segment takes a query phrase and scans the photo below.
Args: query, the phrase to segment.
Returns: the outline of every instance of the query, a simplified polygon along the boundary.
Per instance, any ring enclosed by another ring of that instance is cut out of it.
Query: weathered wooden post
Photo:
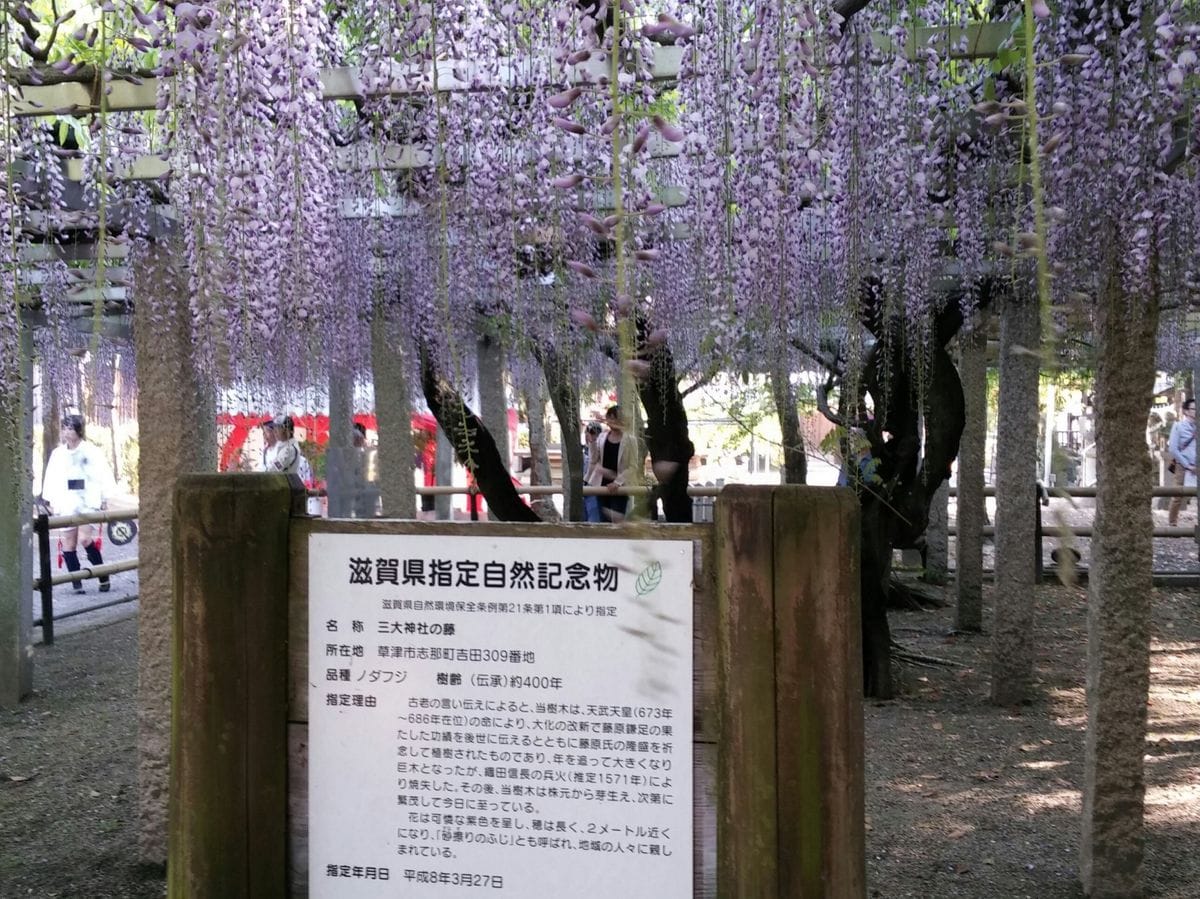
[[[718,895],[744,897],[852,897],[865,895],[862,685],[859,597],[858,504],[851,491],[792,486],[770,487],[726,487],[715,506],[719,647],[720,744],[718,770]]]
[[[288,531],[292,514],[303,514],[305,495],[298,478],[263,474],[185,475],[175,493],[174,526],[176,537],[173,690],[168,880],[171,898],[269,899],[286,896]]]

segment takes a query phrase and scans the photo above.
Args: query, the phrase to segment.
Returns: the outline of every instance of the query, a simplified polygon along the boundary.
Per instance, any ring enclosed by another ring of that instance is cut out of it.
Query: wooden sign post
[[[860,628],[858,602],[858,506],[850,491],[799,487],[730,487],[717,500],[715,525],[629,526],[469,524],[309,519],[295,513],[295,495],[282,477],[265,475],[189,477],[182,482],[176,497],[176,641],[169,891],[173,898],[221,895],[230,899],[309,895],[309,816],[322,814],[308,799],[309,703],[313,669],[309,653],[309,543],[346,548],[361,536],[364,558],[379,558],[379,547],[455,547],[455,538],[491,538],[497,553],[526,543],[552,558],[556,552],[546,541],[569,537],[577,551],[613,540],[614,559],[641,540],[651,554],[656,540],[692,542],[692,861],[689,894],[695,897],[865,897]],[[515,864],[572,865],[570,845],[557,853],[526,849]],[[352,700],[367,688],[352,676],[336,688]],[[578,897],[604,896],[602,882],[579,883]],[[406,868],[434,868],[398,859],[393,866],[401,890]],[[406,620],[419,618],[425,600],[405,600]],[[323,617],[321,654],[329,652],[323,629],[343,625]],[[463,603],[463,590],[445,588],[445,600]],[[395,757],[397,745],[380,746]]]

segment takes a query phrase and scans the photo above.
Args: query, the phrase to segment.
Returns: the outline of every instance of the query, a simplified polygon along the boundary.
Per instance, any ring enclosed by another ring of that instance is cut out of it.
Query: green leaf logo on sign
[[[651,593],[658,588],[662,580],[662,568],[660,563],[656,561],[649,564],[638,577],[635,586],[636,592],[639,597],[645,596]]]

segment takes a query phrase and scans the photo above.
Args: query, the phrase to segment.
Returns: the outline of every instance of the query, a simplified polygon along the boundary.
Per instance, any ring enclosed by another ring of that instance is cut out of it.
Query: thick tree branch
[[[681,398],[685,398],[697,390],[712,382],[721,369],[715,365],[711,367],[695,381],[685,389],[680,389],[680,394]]]
[[[834,12],[841,16],[843,20],[842,25],[842,32],[844,33],[850,19],[867,6],[870,0],[836,0],[832,7]]]
[[[820,365],[832,375],[843,378],[845,373],[834,357],[824,353],[817,349],[812,347],[798,337],[791,337],[790,342],[793,347]]]
[[[542,520],[521,498],[514,487],[509,471],[502,461],[495,440],[479,418],[471,411],[454,387],[437,373],[428,351],[421,349],[421,380],[426,403],[454,448],[457,459],[473,476],[493,515],[504,521],[537,522]]]

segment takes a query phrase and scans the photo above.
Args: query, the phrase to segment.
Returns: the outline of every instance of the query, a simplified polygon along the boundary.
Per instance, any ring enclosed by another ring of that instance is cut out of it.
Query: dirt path
[[[1040,588],[1037,613],[1037,701],[1018,709],[998,709],[988,704],[988,638],[948,636],[953,612],[893,614],[896,640],[915,651],[960,662],[961,669],[910,670],[907,696],[895,702],[867,704],[868,879],[873,897],[979,897],[989,899],[1081,897],[1077,859],[1085,724],[1086,590],[1079,588]],[[1148,762],[1146,881],[1150,896],[1186,899],[1200,895],[1200,593],[1156,593]]]
[[[166,894],[162,869],[143,869],[136,864],[136,616],[95,628],[61,635],[52,647],[37,646],[35,694],[15,711],[0,712],[0,897],[48,899],[156,899]]]
[[[955,660],[964,668],[910,670],[907,695],[899,701],[867,705],[868,879],[872,897],[975,897],[990,899],[1078,897],[1077,848],[1083,742],[1086,593],[1081,589],[1041,588],[1038,612],[1038,701],[1021,709],[995,709],[987,704],[987,637],[947,637],[952,612],[894,614],[895,637],[914,651]],[[136,617],[64,636],[51,648],[38,647],[38,691],[18,711],[0,713],[0,898],[140,899],[165,895],[162,871],[135,864]],[[1147,745],[1148,797],[1147,885],[1152,896],[1185,899],[1200,895],[1200,592],[1157,594],[1150,738]]]

